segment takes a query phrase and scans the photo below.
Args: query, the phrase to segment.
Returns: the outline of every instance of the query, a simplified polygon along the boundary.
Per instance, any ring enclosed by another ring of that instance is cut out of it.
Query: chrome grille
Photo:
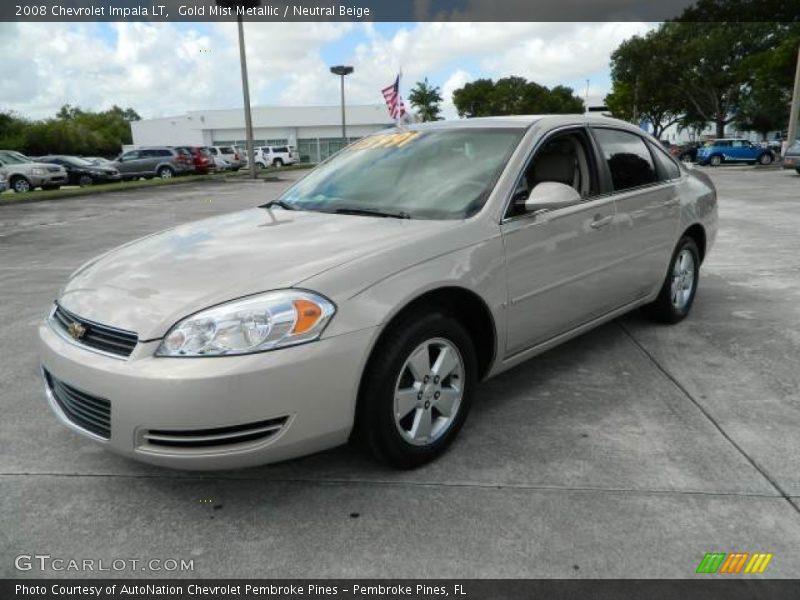
[[[133,332],[117,329],[90,321],[77,316],[57,304],[52,314],[51,321],[67,339],[84,346],[106,353],[125,358],[129,357],[138,342],[138,335]],[[82,332],[80,336],[75,336],[70,333],[70,326],[78,326]]]
[[[64,414],[67,419],[79,427],[105,439],[110,439],[111,431],[111,424],[110,420],[111,406],[108,400],[91,395],[66,384],[51,375],[48,371],[44,370],[44,375],[49,394]]]
[[[261,441],[278,433],[286,423],[289,417],[282,417],[264,421],[220,428],[189,430],[148,430],[144,432],[143,439],[148,445],[173,448],[198,449]]]

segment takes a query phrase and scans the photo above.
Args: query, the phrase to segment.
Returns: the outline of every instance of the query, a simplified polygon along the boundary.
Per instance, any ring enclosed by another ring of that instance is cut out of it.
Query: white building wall
[[[180,116],[143,120],[132,123],[133,144],[137,146],[146,145],[176,145],[187,144],[210,145],[221,142],[238,142],[242,144],[246,136],[242,109],[221,110],[192,111]],[[283,107],[256,107],[252,109],[255,140],[267,144],[271,140],[282,140],[291,145],[298,146],[301,140],[339,139],[341,135],[341,108],[337,106],[317,106]],[[394,125],[384,105],[356,105],[346,107],[347,137],[359,138]]]

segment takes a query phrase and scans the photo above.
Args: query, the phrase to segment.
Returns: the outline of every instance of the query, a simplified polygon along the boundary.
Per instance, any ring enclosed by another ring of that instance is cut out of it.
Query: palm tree
[[[417,82],[414,88],[409,92],[409,100],[412,107],[416,110],[419,117],[423,122],[439,120],[441,119],[440,115],[441,109],[440,105],[443,99],[441,95],[439,87],[430,85],[426,76],[425,81]]]

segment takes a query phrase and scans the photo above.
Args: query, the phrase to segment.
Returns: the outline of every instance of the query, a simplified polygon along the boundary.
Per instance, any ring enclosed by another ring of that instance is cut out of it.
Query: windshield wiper
[[[278,206],[286,210],[296,210],[295,206],[287,202],[280,199],[276,199],[268,202],[264,204],[259,206],[259,208],[271,209],[274,206]]]
[[[386,218],[411,219],[411,215],[403,211],[393,212],[383,211],[378,209],[366,208],[348,208],[338,208],[333,211],[337,214],[359,215],[381,217]]]

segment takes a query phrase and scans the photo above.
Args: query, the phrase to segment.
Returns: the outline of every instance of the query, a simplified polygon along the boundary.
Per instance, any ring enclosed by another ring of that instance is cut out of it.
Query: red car
[[[207,149],[207,148],[199,146],[182,146],[180,147],[176,147],[176,150],[187,152],[190,155],[193,162],[194,171],[199,174],[206,174],[215,170],[215,164],[213,158]]]

